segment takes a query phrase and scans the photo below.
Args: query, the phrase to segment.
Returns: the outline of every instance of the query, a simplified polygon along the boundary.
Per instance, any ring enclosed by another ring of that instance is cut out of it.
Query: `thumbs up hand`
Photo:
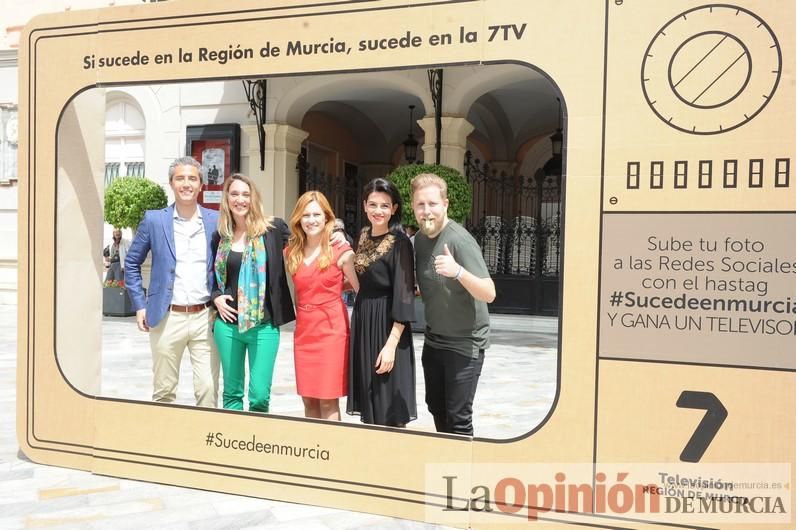
[[[446,243],[444,245],[443,250],[443,254],[436,256],[434,264],[435,266],[435,272],[440,275],[450,278],[456,277],[460,270],[460,265],[455,260]]]

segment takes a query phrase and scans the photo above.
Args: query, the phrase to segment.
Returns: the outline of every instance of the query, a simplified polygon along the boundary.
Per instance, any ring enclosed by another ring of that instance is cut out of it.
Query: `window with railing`
[[[105,142],[105,171],[104,180],[106,188],[116,178],[120,176],[145,176],[145,120],[142,112],[132,101],[124,98],[110,101],[106,109]]]
[[[126,176],[145,177],[145,162],[132,162],[126,163],[110,162],[105,164],[105,170],[104,179],[106,188],[114,179],[120,176]]]
[[[0,183],[5,184],[9,184],[17,180],[18,119],[18,110],[16,105],[0,105]]]
[[[146,176],[144,175],[145,163],[143,162],[130,162],[125,165],[126,169],[125,173],[127,177],[128,176],[132,176],[141,177]]]
[[[119,171],[120,163],[117,162],[105,163],[105,170],[104,181],[106,187],[110,185],[113,181],[113,180],[119,176]]]

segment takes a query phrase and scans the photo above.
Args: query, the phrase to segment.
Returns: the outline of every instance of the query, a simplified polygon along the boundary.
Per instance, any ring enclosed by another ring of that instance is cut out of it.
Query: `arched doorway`
[[[563,160],[561,135],[563,122],[558,89],[544,74],[520,65],[446,66],[444,88],[442,142],[448,165],[461,170],[473,187],[472,211],[465,224],[479,243],[497,287],[499,297],[492,305],[493,312],[553,315],[558,314],[562,233]],[[411,130],[422,141],[417,158],[433,161],[435,131],[433,103],[429,103],[429,85],[425,68],[401,71],[336,75],[284,81],[291,88],[278,101],[273,119],[283,117],[307,133],[297,165],[300,192],[315,188],[325,193],[350,233],[356,233],[362,224],[360,189],[372,177],[385,175],[403,162],[403,143],[407,136],[408,105],[415,105],[417,118]],[[559,132],[556,152],[550,138]]]

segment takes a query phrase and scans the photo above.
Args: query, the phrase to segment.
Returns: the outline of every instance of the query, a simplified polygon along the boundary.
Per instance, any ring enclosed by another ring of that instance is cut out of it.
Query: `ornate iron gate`
[[[561,176],[541,169],[533,176],[509,175],[475,159],[467,151],[465,159],[465,174],[473,189],[473,207],[466,225],[480,245],[488,268],[496,284],[497,297],[491,308],[494,312],[553,315],[558,313],[561,239]]]
[[[491,306],[492,311],[502,313],[553,315],[558,314],[561,255],[561,210],[562,184],[559,170],[548,171],[540,170],[533,176],[509,175],[475,159],[468,151],[465,160],[465,174],[473,189],[473,207],[465,225],[479,243],[489,270],[496,284],[497,297]],[[336,214],[345,220],[347,233],[355,237],[362,222],[359,196],[361,189],[356,166],[347,167],[343,178],[328,174],[308,165],[303,152],[299,157],[297,166],[301,192],[317,189],[326,195]]]
[[[347,233],[356,239],[361,223],[361,210],[359,198],[361,187],[358,176],[358,169],[354,164],[345,163],[345,174],[342,178],[321,171],[316,167],[310,166],[307,162],[306,153],[303,148],[297,162],[297,167],[299,178],[299,188],[301,193],[312,190],[320,191],[325,195],[336,215],[344,220]]]

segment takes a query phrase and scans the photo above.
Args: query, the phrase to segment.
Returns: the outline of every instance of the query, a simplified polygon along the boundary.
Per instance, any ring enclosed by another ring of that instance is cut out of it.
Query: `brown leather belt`
[[[207,303],[192,305],[179,305],[173,304],[169,306],[170,311],[180,312],[185,313],[192,313],[199,312],[210,306],[212,302],[205,302]]]

